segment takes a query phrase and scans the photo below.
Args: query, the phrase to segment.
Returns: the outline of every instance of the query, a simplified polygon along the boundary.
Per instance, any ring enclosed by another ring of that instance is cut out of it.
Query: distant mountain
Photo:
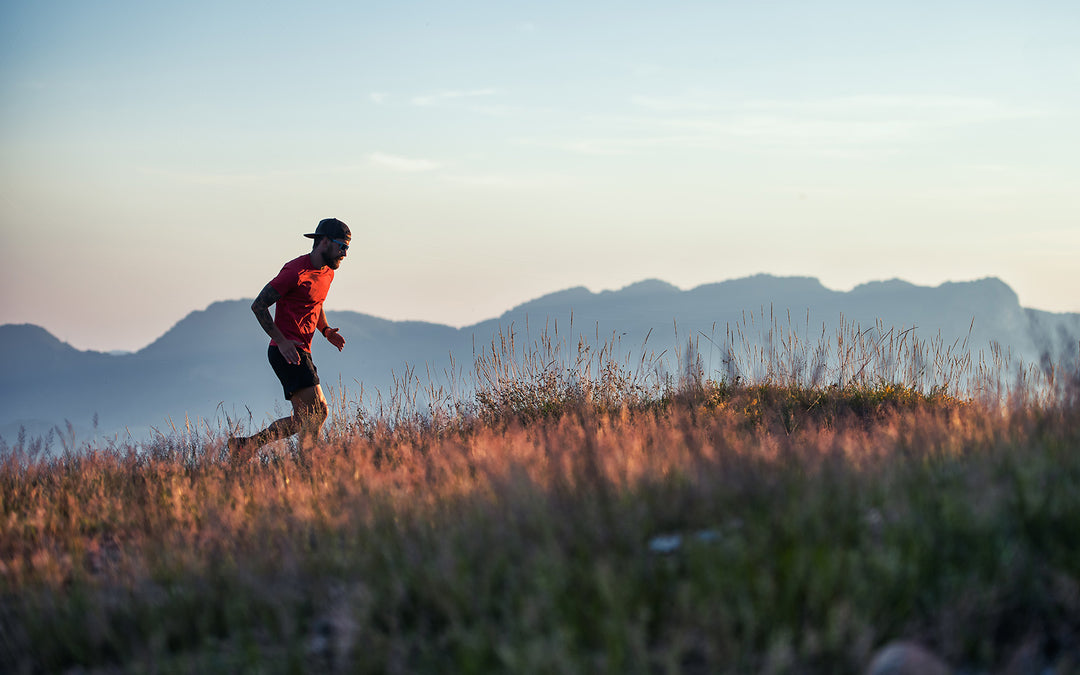
[[[325,389],[354,400],[361,392],[368,403],[381,394],[387,404],[396,383],[411,372],[422,387],[431,380],[448,384],[451,357],[461,379],[468,380],[475,358],[500,334],[515,333],[519,347],[537,341],[545,328],[572,348],[581,337],[592,344],[617,339],[622,353],[665,352],[672,368],[674,352],[690,338],[698,340],[704,363],[717,372],[719,360],[711,351],[725,339],[729,327],[743,326],[745,333],[772,325],[790,326],[807,341],[834,334],[841,321],[872,328],[879,320],[885,328],[912,329],[925,340],[939,335],[946,345],[966,339],[972,353],[987,352],[994,341],[1011,350],[1014,358],[1036,363],[1047,354],[1056,361],[1075,363],[1080,342],[1080,313],[1057,314],[1022,308],[1014,291],[994,278],[924,287],[897,280],[870,282],[847,292],[830,291],[814,278],[760,275],[701,286],[685,291],[659,280],[645,280],[616,291],[593,293],[580,286],[525,302],[497,317],[462,329],[422,322],[394,322],[355,312],[328,312],[329,323],[339,327],[349,343],[341,354],[317,338],[313,351]],[[103,353],[77,350],[35,325],[0,325],[0,353],[19,355],[0,372],[0,436],[11,443],[22,426],[35,435],[72,422],[79,440],[98,434],[143,438],[155,428],[166,433],[190,420],[215,427],[228,416],[257,426],[289,410],[266,360],[267,339],[251,314],[247,299],[218,302],[188,315],[148,347],[133,353]]]

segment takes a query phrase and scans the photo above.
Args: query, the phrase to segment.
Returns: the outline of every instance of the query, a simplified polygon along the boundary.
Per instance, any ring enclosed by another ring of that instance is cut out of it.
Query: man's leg
[[[296,431],[317,435],[328,416],[328,405],[320,385],[316,384],[312,387],[308,387],[295,392],[291,400],[293,407],[293,414],[292,418],[297,426]]]
[[[290,399],[293,407],[293,415],[273,421],[267,428],[252,436],[229,438],[228,445],[231,455],[238,459],[245,459],[256,450],[267,443],[289,437],[302,431],[311,434],[317,434],[328,415],[328,405],[319,384],[295,391]]]

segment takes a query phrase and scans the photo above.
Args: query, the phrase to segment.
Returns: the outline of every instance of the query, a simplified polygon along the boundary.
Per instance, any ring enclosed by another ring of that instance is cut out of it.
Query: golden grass
[[[474,405],[431,406],[426,414],[371,415],[340,401],[322,438],[269,445],[252,461],[235,468],[223,456],[223,437],[187,429],[145,445],[90,447],[49,458],[23,438],[0,458],[0,671],[59,671],[79,665],[111,671],[236,672],[859,672],[876,646],[898,637],[920,639],[955,663],[982,669],[998,666],[1022,645],[1034,643],[1048,664],[1077,664],[1080,627],[1080,413],[1075,388],[1058,386],[1056,396],[959,397],[940,386],[915,387],[886,378],[815,387],[797,380],[714,381],[699,377],[692,357],[679,378],[648,379],[649,368],[611,368],[611,361],[545,359],[514,371],[496,346]],[[667,553],[650,547],[657,536],[681,544]]]

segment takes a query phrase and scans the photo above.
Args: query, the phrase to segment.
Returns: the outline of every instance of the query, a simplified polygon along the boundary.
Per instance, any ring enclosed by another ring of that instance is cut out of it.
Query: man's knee
[[[325,400],[318,399],[311,408],[309,414],[311,422],[320,426],[324,423],[328,416],[329,411],[328,406]]]
[[[298,418],[300,422],[306,425],[321,426],[328,416],[329,411],[327,403],[320,388],[316,386],[298,391],[294,394],[292,401],[294,408],[294,418]]]
[[[324,423],[328,416],[328,407],[325,402],[317,402],[310,405],[301,407],[294,411],[294,417],[304,425],[311,425],[320,426]]]

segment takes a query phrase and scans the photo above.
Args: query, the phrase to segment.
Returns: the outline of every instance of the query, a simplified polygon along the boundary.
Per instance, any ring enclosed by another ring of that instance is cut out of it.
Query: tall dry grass
[[[432,385],[426,409],[415,410],[417,385],[410,375],[380,413],[337,395],[332,422],[322,436],[268,446],[254,461],[235,468],[223,459],[223,437],[207,427],[186,426],[143,445],[114,444],[48,457],[27,438],[1,450],[0,489],[0,671],[58,672],[77,667],[106,672],[860,672],[874,647],[897,637],[918,639],[965,669],[988,670],[1025,648],[1061,672],[1080,663],[1080,489],[1080,415],[1075,384],[1021,395],[1011,374],[1009,396],[968,397],[932,378],[907,383],[879,339],[864,338],[882,359],[837,361],[848,380],[800,381],[816,370],[812,350],[804,368],[790,346],[734,363],[736,376],[710,379],[695,348],[680,349],[678,374],[654,368],[658,359],[575,341],[569,350],[552,336],[520,347],[510,334],[477,356],[475,398],[457,401]],[[759,358],[778,359],[761,374],[748,366]]]

